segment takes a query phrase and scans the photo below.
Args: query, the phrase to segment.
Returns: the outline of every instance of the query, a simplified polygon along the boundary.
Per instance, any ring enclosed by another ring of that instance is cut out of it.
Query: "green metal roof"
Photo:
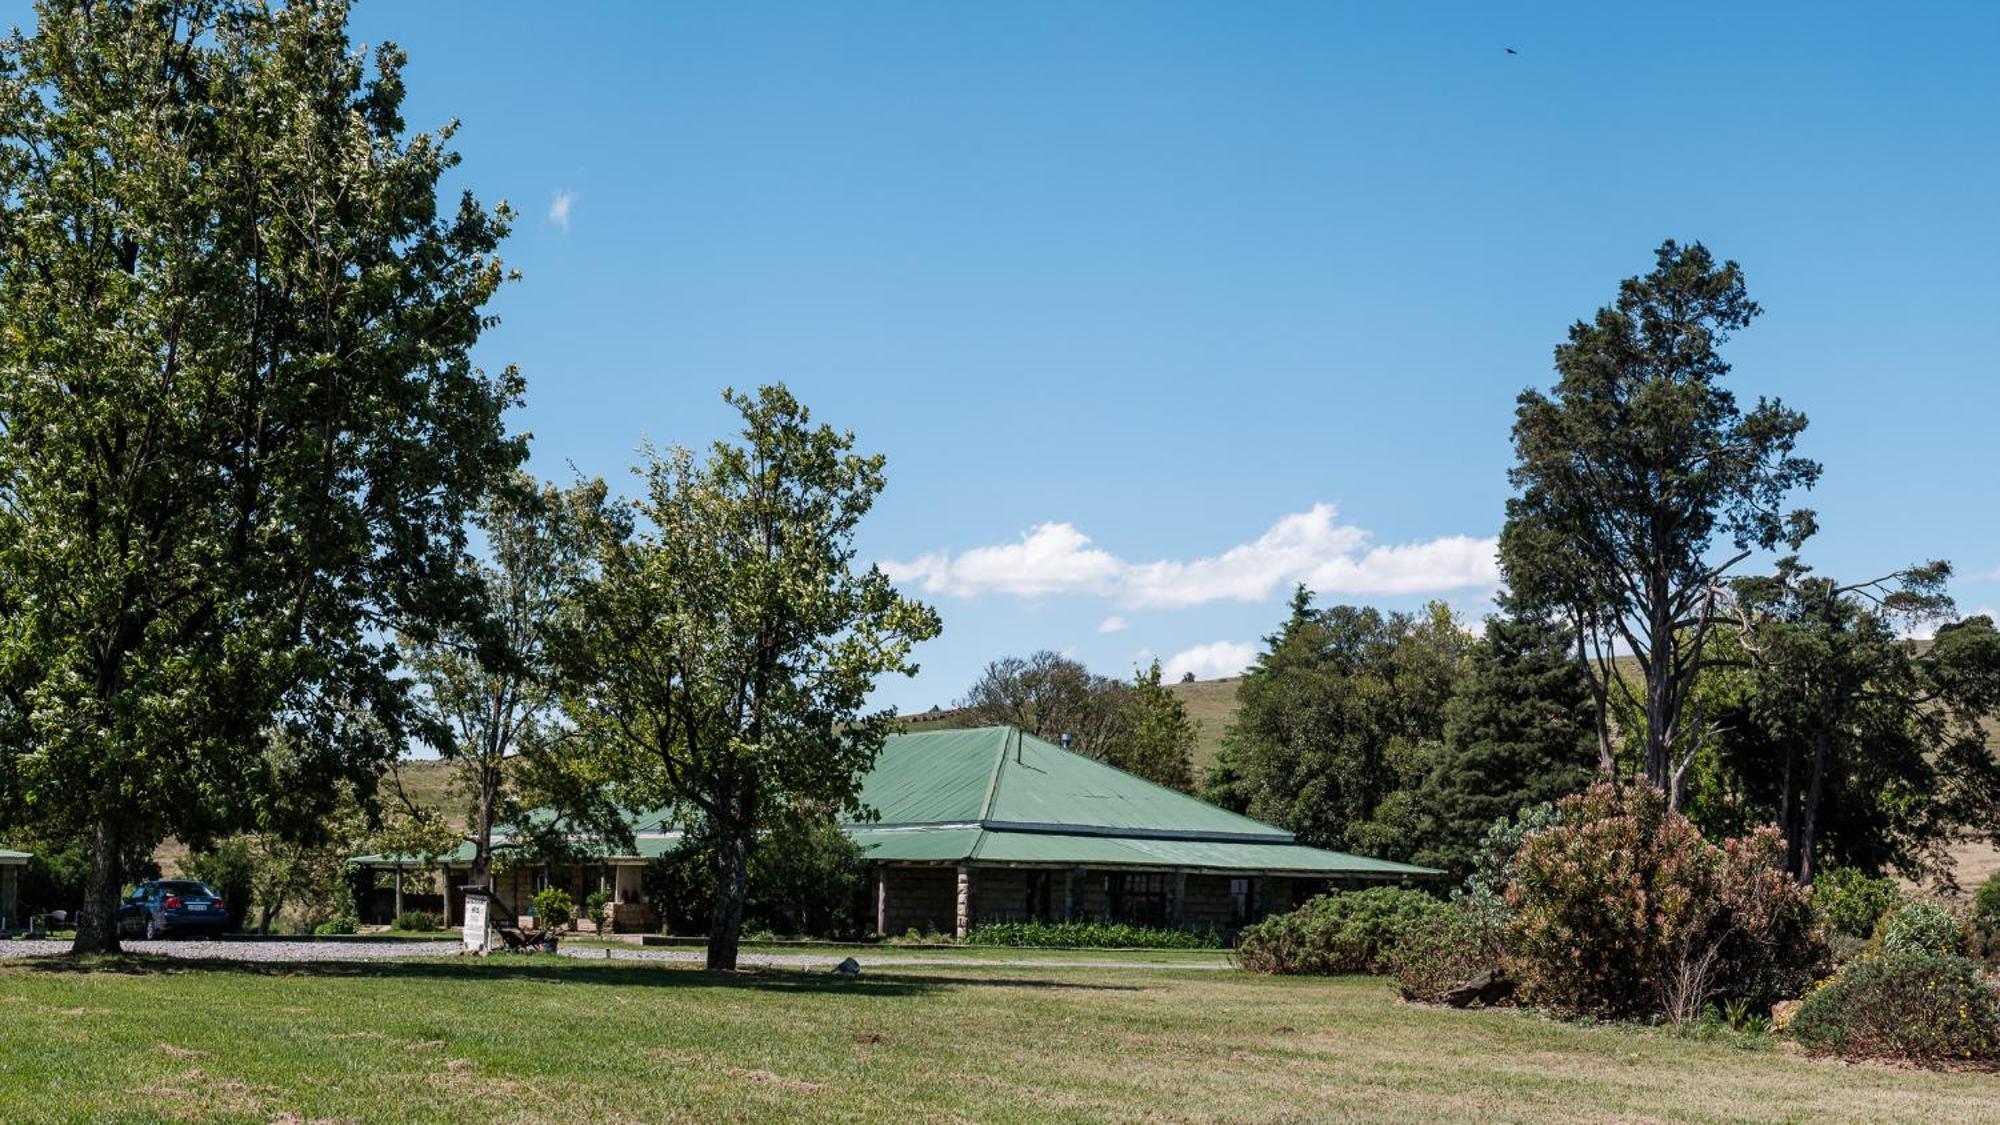
[[[1160,867],[1384,878],[1434,875],[1435,870],[1299,845],[1288,832],[1154,784],[1010,727],[897,734],[887,739],[861,788],[861,801],[880,818],[844,826],[870,859],[885,862]],[[584,852],[606,860],[654,859],[676,848],[681,836],[665,810],[636,814],[636,855],[606,855],[586,847]],[[415,866],[411,856],[357,856],[352,862],[382,866]],[[473,848],[466,842],[444,862],[469,864]]]
[[[863,780],[861,802],[880,813],[879,824],[927,824],[977,822],[985,816],[1003,741],[1012,733],[1006,727],[891,735],[878,753],[873,767]]]
[[[862,788],[862,800],[880,813],[880,820],[847,828],[871,859],[893,862],[964,862],[1102,866],[1176,867],[1396,878],[1438,874],[1432,869],[1298,845],[1288,832],[1154,784],[1010,727],[899,734],[887,740]]]
[[[24,863],[31,858],[31,853],[26,853],[4,849],[0,849],[0,864],[19,864]]]
[[[575,847],[586,859],[600,861],[645,860],[663,857],[679,845],[680,837],[678,833],[671,835],[655,834],[637,837],[634,849],[612,849],[593,842],[578,842]],[[474,859],[475,847],[468,839],[451,852],[430,858],[427,864],[423,857],[391,853],[378,853],[352,856],[348,863],[370,866],[411,868],[441,864],[468,865]],[[496,852],[504,854],[512,846],[510,840],[496,836],[493,846]]]

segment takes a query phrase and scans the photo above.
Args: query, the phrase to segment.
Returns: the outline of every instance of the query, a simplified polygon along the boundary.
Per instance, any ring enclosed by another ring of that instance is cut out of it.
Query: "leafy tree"
[[[1473,648],[1462,685],[1447,707],[1441,750],[1417,800],[1422,811],[1418,862],[1441,867],[1461,878],[1472,873],[1486,835],[1495,822],[1585,788],[1594,777],[1596,752],[1589,685],[1564,628],[1546,617],[1503,614],[1488,619],[1485,638]]]
[[[385,44],[368,60],[349,46],[343,4],[202,0],[39,4],[35,29],[0,42],[0,605],[0,803],[7,819],[57,835],[89,835],[94,856],[74,948],[111,950],[122,857],[171,833],[193,844],[256,820],[258,803],[284,782],[329,806],[340,783],[369,784],[406,735],[393,629],[419,634],[470,609],[460,558],[467,504],[523,455],[501,418],[521,392],[517,375],[485,376],[468,356],[505,271],[493,255],[509,218],[467,199],[440,213],[438,180],[455,162],[446,131],[405,136],[401,51]],[[281,781],[260,749],[280,732],[297,743],[299,776]]]
[[[824,811],[802,806],[777,814],[751,857],[745,891],[744,928],[783,934],[851,938],[865,935],[874,920],[856,912],[867,886],[867,866],[859,847]],[[659,905],[670,932],[690,933],[707,927],[715,906],[713,835],[695,830],[669,854],[648,864],[642,875],[647,900]]]
[[[1104,751],[1103,761],[1157,784],[1189,793],[1194,787],[1192,756],[1200,725],[1189,718],[1180,698],[1161,684],[1161,665],[1155,659],[1147,670],[1137,673],[1121,705],[1117,725],[1120,732]]]
[[[32,854],[20,873],[19,901],[22,916],[59,911],[73,919],[83,900],[93,861],[91,842],[88,837],[64,839],[10,835],[7,845]],[[120,886],[135,884],[162,875],[151,848],[130,846],[118,862]]]
[[[641,471],[645,494],[633,502],[636,530],[603,538],[598,577],[581,592],[581,627],[565,642],[575,695],[568,708],[585,742],[600,749],[615,790],[630,807],[673,805],[701,827],[714,849],[715,900],[707,959],[710,969],[734,969],[750,858],[759,830],[777,813],[801,804],[859,816],[859,781],[893,727],[894,711],[864,711],[867,697],[881,674],[915,672],[909,651],[940,630],[936,612],[899,594],[877,567],[858,568],[853,535],[884,484],[882,456],[856,454],[853,435],[811,424],[808,411],[781,385],[727,398],[744,416],[742,444],[717,443],[702,464],[683,448],[651,455]]]
[[[522,819],[512,763],[523,754],[547,756],[557,752],[561,729],[560,686],[552,646],[591,566],[591,533],[606,498],[603,482],[586,482],[566,491],[542,485],[519,473],[508,486],[492,492],[477,512],[489,562],[465,564],[482,595],[483,618],[440,632],[413,646],[412,669],[421,687],[417,702],[433,745],[455,769],[458,783],[471,800],[470,835],[475,849],[467,884],[490,888],[494,823]],[[544,763],[543,776],[561,766]]]
[[[1870,871],[1894,868],[1914,877],[1944,871],[1944,848],[1965,825],[1992,826],[2000,801],[2000,769],[1986,745],[1982,722],[2000,708],[2000,637],[1984,617],[1944,627],[1931,645],[1920,649],[1903,638],[1912,623],[1945,617],[1952,607],[1943,590],[1951,568],[1937,561],[1863,583],[1841,584],[1788,557],[1771,576],[1738,581],[1739,644],[1748,667],[1744,696],[1721,740],[1721,762],[1733,801],[1781,829],[1788,869],[1809,885],[1824,859]]]
[[[181,865],[182,874],[205,883],[218,892],[228,906],[231,929],[240,929],[253,912],[258,858],[249,841],[241,837],[218,842],[210,848],[190,853]]]
[[[1411,789],[1426,776],[1443,728],[1443,714],[1471,642],[1443,605],[1434,605],[1422,618],[1347,606],[1318,610],[1303,586],[1294,594],[1288,619],[1244,678],[1239,694],[1239,706],[1225,741],[1226,759],[1206,791],[1261,818],[1289,828],[1304,842],[1392,856],[1407,855],[1413,849]]]
[[[831,937],[858,937],[873,927],[873,916],[864,921],[857,912],[867,881],[867,866],[861,848],[828,816],[801,808],[781,817],[752,860],[746,892],[746,916],[760,928],[776,933]]]
[[[1669,242],[1659,247],[1653,272],[1622,282],[1616,302],[1572,327],[1554,357],[1560,379],[1551,394],[1531,389],[1520,396],[1513,436],[1517,457],[1500,554],[1509,587],[1522,604],[1563,613],[1590,663],[1601,765],[1614,771],[1613,695],[1623,696],[1643,719],[1636,731],[1640,771],[1678,807],[1686,772],[1710,729],[1710,719],[1688,707],[1720,615],[1724,576],[1751,553],[1785,544],[1795,550],[1814,528],[1811,512],[1783,510],[1787,493],[1815,483],[1821,467],[1792,453],[1807,418],[1771,399],[1744,411],[1722,381],[1731,372],[1718,347],[1759,313],[1736,262],[1718,263],[1703,245]],[[1614,655],[1623,650],[1640,667],[1639,687],[1618,673]],[[1723,558],[1711,554],[1720,540],[1732,548]]]
[[[1059,742],[1069,734],[1071,750],[1102,759],[1122,734],[1123,706],[1130,689],[1123,682],[1090,672],[1080,661],[1046,649],[1027,658],[1008,657],[990,662],[957,706],[967,710],[982,724],[1012,726],[1045,740]]]

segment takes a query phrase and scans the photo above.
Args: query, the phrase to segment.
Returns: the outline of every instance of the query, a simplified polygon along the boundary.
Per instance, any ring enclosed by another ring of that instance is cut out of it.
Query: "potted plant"
[[[537,921],[540,942],[545,952],[556,953],[558,946],[557,932],[569,924],[574,915],[574,903],[568,892],[559,888],[551,887],[534,894],[532,901]]]

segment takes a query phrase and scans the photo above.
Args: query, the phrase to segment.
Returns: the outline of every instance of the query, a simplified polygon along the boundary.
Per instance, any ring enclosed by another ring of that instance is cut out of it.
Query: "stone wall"
[[[1223,875],[1191,874],[1186,877],[1181,912],[1181,925],[1195,929],[1233,930],[1239,922],[1235,898],[1231,892],[1232,878],[1246,878]],[[1254,878],[1250,883],[1251,899],[1254,903]]]
[[[1027,920],[1027,894],[1029,870],[1017,868],[978,868],[975,875],[973,923]],[[1058,884],[1052,889],[1050,905],[1052,913],[1060,913],[1062,894],[1057,872]]]
[[[957,873],[955,867],[880,867],[876,872],[883,881],[885,914],[881,928],[886,936],[901,935],[912,929],[925,933],[950,934],[954,931],[957,907]]]

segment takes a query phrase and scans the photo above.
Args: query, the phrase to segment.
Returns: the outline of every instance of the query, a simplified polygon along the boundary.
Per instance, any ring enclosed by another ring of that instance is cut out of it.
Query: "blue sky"
[[[620,475],[639,440],[704,444],[728,429],[719,389],[779,379],[890,462],[890,482],[863,545],[941,609],[946,625],[915,681],[883,684],[881,700],[913,710],[953,700],[989,658],[1053,647],[1118,675],[1151,653],[1207,675],[1229,671],[1278,620],[1290,582],[1308,577],[1337,600],[1406,608],[1439,596],[1477,616],[1490,589],[1514,395],[1551,379],[1550,348],[1671,235],[1741,261],[1766,315],[1730,347],[1740,394],[1779,394],[1812,417],[1803,450],[1826,463],[1812,562],[1854,577],[1935,556],[1956,562],[1963,609],[2000,606],[1993,440],[2000,417],[2000,5],[1212,4],[409,4],[362,0],[355,36],[408,49],[411,126],[462,118],[460,183],[522,212],[506,255],[526,276],[500,299],[483,361],[523,367],[538,472]]]

